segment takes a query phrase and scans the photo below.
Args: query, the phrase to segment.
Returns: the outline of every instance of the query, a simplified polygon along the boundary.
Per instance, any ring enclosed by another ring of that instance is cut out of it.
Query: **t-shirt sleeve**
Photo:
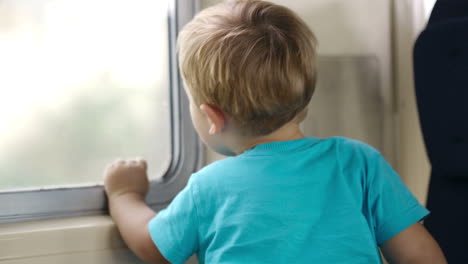
[[[382,156],[379,152],[373,149],[369,149],[367,154],[368,158],[367,163],[367,175],[368,179],[367,184],[368,194],[367,198],[378,245],[380,245],[410,226],[415,223],[423,220],[430,212],[420,204],[410,191],[404,184],[397,173],[391,167]]]
[[[149,222],[148,226],[150,235],[153,241],[163,256],[169,261],[174,264],[183,263],[198,250],[198,219],[193,194],[193,181],[190,180],[186,187],[177,195],[167,208],[161,211]]]

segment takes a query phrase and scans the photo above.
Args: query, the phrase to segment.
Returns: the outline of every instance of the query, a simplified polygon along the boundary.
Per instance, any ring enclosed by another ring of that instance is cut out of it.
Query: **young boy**
[[[180,67],[189,99],[192,120],[197,132],[206,144],[218,152],[232,157],[211,164],[191,176],[188,184],[166,209],[156,214],[143,202],[148,189],[145,160],[117,161],[106,169],[105,184],[111,214],[128,246],[141,258],[151,263],[183,263],[193,254],[197,254],[200,263],[380,263],[379,246],[390,263],[447,263],[437,244],[419,222],[429,213],[420,205],[377,151],[363,143],[343,138],[305,138],[298,126],[306,114],[306,109],[314,90],[316,78],[316,41],[314,35],[302,20],[287,8],[262,1],[234,1],[203,10],[180,33],[178,46]]]

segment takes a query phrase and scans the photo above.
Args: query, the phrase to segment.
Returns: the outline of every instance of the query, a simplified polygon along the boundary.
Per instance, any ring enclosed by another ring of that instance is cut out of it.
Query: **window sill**
[[[126,263],[130,259],[136,259],[130,252],[121,238],[115,225],[109,216],[89,216],[83,217],[49,220],[43,221],[3,224],[0,225],[0,262],[4,263],[33,263],[44,263],[39,260],[48,257],[50,262],[50,256],[62,256],[60,262],[55,263],[62,263],[66,255],[70,261],[73,256],[80,255],[85,256],[89,259],[91,255],[98,256],[95,261],[86,263]],[[126,262],[116,261],[115,255],[127,255]],[[103,253],[108,256],[109,260],[103,262]],[[97,255],[92,252],[99,252]]]

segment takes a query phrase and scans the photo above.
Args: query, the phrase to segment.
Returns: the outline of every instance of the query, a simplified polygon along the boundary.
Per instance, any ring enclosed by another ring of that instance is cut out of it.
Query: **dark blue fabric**
[[[416,91],[421,123],[427,150],[434,172],[450,177],[468,177],[468,17],[447,22],[441,22],[428,27],[419,37],[415,47],[414,55]]]
[[[440,22],[446,22],[453,19],[467,17],[468,11],[468,0],[440,0],[436,2],[436,3],[432,13],[429,21],[429,25],[431,25]]]
[[[422,128],[427,151],[432,166],[427,205],[432,214],[425,220],[425,225],[438,242],[445,254],[449,263],[468,263],[468,115],[468,0],[439,0],[436,4],[427,27],[421,34],[416,43],[414,53],[414,67],[417,100]]]

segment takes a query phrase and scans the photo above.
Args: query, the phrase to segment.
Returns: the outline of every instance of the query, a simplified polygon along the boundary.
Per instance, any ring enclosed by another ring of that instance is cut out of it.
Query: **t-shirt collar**
[[[281,141],[271,142],[267,143],[259,144],[248,150],[241,155],[266,155],[270,154],[283,153],[294,152],[305,147],[309,146],[318,140],[318,138],[306,137],[307,138],[295,139],[297,140]]]

